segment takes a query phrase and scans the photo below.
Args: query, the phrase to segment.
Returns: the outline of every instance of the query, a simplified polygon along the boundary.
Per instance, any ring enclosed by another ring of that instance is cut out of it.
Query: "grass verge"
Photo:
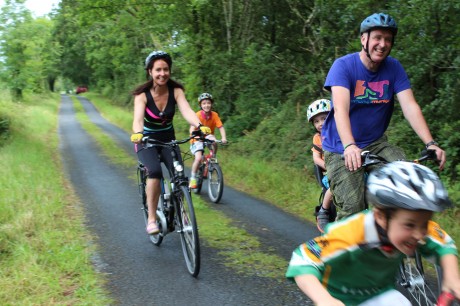
[[[111,301],[101,286],[104,282],[103,276],[96,272],[91,263],[91,258],[96,246],[87,243],[92,240],[90,234],[85,230],[83,213],[77,199],[68,183],[63,176],[58,147],[57,120],[59,96],[54,95],[27,97],[22,103],[4,100],[0,100],[0,113],[9,118],[8,140],[0,149],[0,196],[1,200],[0,213],[0,298],[2,305],[108,305]]]

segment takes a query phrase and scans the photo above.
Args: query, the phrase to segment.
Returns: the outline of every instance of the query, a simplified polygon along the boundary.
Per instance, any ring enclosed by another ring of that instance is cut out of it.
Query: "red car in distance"
[[[76,94],[78,94],[83,93],[88,91],[88,88],[84,86],[78,86],[76,89]]]

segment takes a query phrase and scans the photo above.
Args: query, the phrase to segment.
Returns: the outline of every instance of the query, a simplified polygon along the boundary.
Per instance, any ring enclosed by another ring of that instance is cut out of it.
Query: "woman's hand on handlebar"
[[[132,140],[130,141],[136,144],[139,144],[141,141],[143,137],[143,134],[141,133],[133,133],[135,134],[131,134],[130,140]]]
[[[361,166],[362,164],[361,151],[362,151],[357,145],[353,144],[352,145],[348,145],[345,149],[343,154],[343,158],[345,163],[345,167],[350,171],[354,171],[358,170]]]

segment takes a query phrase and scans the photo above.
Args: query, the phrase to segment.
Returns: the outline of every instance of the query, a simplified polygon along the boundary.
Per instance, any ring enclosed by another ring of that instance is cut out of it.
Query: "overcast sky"
[[[36,17],[42,16],[47,14],[50,13],[53,8],[53,4],[55,9],[60,1],[61,0],[27,0],[25,4],[26,4],[26,6],[33,14]],[[4,5],[4,0],[0,0],[0,7]]]

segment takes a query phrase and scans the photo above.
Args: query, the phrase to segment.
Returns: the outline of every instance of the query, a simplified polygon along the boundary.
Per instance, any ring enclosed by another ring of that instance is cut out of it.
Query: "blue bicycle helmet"
[[[383,13],[374,13],[363,20],[360,27],[360,32],[361,34],[378,28],[383,29],[387,29],[393,32],[393,36],[396,36],[398,29],[397,25],[395,21],[390,15]]]
[[[168,63],[170,70],[172,65],[172,60],[169,54],[163,51],[159,50],[155,51],[153,51],[146,57],[145,62],[145,69],[148,69],[150,64],[156,60],[159,59],[163,59]]]

